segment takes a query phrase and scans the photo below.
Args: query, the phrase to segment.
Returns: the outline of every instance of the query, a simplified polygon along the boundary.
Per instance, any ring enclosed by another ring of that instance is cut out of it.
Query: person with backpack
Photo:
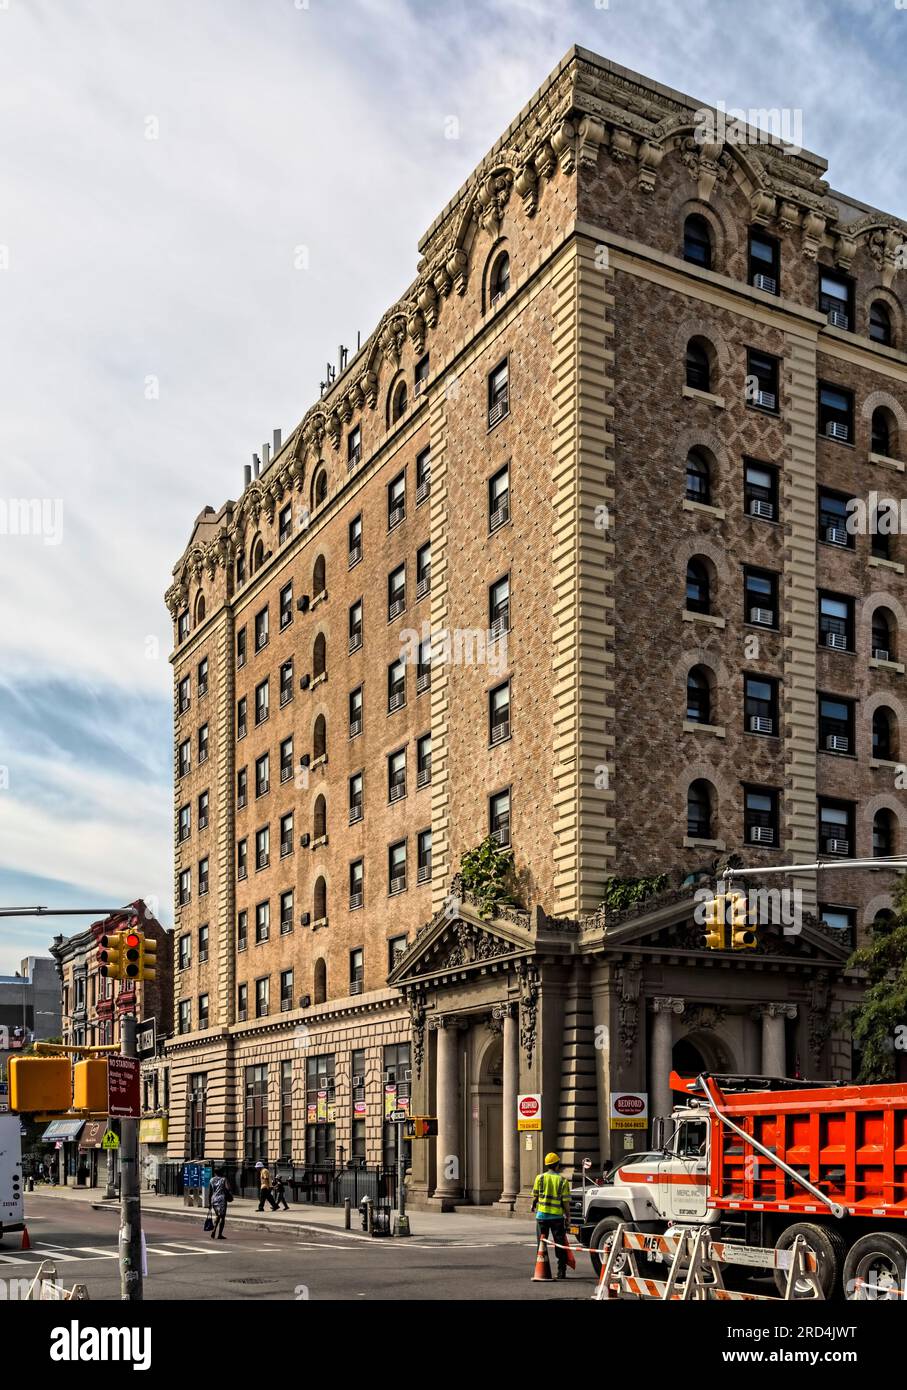
[[[213,1222],[210,1234],[212,1239],[216,1238],[224,1239],[224,1229],[227,1207],[233,1200],[233,1194],[223,1169],[219,1167],[215,1169],[208,1191],[208,1203],[210,1211],[209,1219]]]

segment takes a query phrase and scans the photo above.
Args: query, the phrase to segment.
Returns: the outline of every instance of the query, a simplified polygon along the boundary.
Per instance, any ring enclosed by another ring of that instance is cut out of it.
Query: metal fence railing
[[[367,1196],[377,1205],[396,1206],[397,1169],[382,1164],[362,1166],[356,1163],[297,1164],[284,1159],[269,1163],[272,1178],[280,1176],[286,1185],[286,1199],[294,1204],[312,1204],[342,1206],[348,1197],[355,1208]],[[191,1161],[213,1169],[222,1168],[235,1195],[247,1199],[256,1199],[259,1195],[259,1176],[254,1164],[238,1164],[234,1161],[207,1159]],[[157,1167],[153,1190],[161,1196],[184,1196],[184,1163],[179,1161],[163,1161]]]

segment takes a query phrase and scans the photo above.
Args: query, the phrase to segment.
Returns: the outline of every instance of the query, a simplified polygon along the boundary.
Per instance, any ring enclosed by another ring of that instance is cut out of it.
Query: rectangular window
[[[777,468],[754,461],[745,461],[744,499],[745,511],[749,516],[764,520],[773,521],[778,520],[778,472]]]
[[[208,893],[209,889],[209,860],[207,856],[199,860],[198,869],[198,887],[200,896]]]
[[[238,770],[237,775],[237,807],[241,809],[247,804],[248,786],[248,776],[246,767]]]
[[[208,689],[208,660],[206,656],[199,662],[197,670],[197,686],[198,696],[201,697],[207,693]]]
[[[825,315],[830,325],[845,330],[851,330],[854,321],[853,304],[853,281],[848,278],[819,267],[819,311]]]
[[[188,637],[190,629],[188,609],[178,615],[177,628],[178,642],[182,642]]]
[[[361,648],[363,641],[363,601],[360,599],[350,606],[348,613],[348,652],[352,653]]]
[[[179,809],[178,822],[178,840],[181,842],[189,838],[191,831],[191,808],[188,804]]]
[[[777,790],[758,787],[744,787],[744,835],[747,844],[771,847],[779,844],[779,819],[778,815],[779,797]]]
[[[395,1108],[410,1109],[412,1076],[410,1046],[407,1042],[383,1047],[382,1072],[384,1094],[391,1097]],[[398,1161],[398,1143],[402,1126],[387,1121],[383,1126],[382,1159],[386,1166],[393,1167]]]
[[[246,630],[244,626],[237,632],[236,639],[236,662],[237,668],[243,667],[246,662]]]
[[[426,353],[416,365],[414,376],[414,395],[417,396],[421,395],[427,385],[429,377],[429,367],[430,361],[429,354]]]
[[[406,756],[405,749],[392,753],[388,758],[388,799],[390,803],[400,800],[406,795]]]
[[[248,1164],[261,1160],[265,1164],[268,1160],[268,1068],[266,1063],[245,1067],[244,1146],[244,1159]]]
[[[256,843],[256,869],[261,870],[269,866],[269,827],[265,826],[256,831],[255,841]]]
[[[293,1003],[294,976],[292,969],[286,969],[280,972],[280,1011],[285,1012],[292,1009]]]
[[[178,894],[180,907],[187,904],[191,901],[191,870],[185,869],[180,872],[179,877],[179,887]]]
[[[851,549],[855,549],[855,536],[848,530],[849,504],[850,498],[845,494],[834,493],[821,488],[818,495],[818,539],[823,543]]]
[[[256,652],[260,650],[268,643],[269,637],[269,610],[267,606],[256,615],[254,622],[255,640],[255,648]]]
[[[335,1154],[335,1059],[333,1054],[306,1056],[306,1163],[310,1165],[333,1165]]]
[[[744,567],[744,621],[749,624],[772,628],[778,628],[778,575],[772,572]]]
[[[363,991],[364,979],[364,948],[355,948],[349,952],[350,984],[349,994],[358,994]]]
[[[255,910],[256,922],[255,939],[257,945],[269,940],[270,930],[270,908],[269,901],[258,903]]]
[[[819,851],[824,854],[846,857],[853,857],[855,852],[855,809],[853,803],[820,798],[818,802]]]
[[[350,863],[349,870],[349,910],[354,910],[363,906],[364,862],[361,858]]]
[[[209,727],[207,723],[201,726],[198,730],[198,761],[200,765],[207,760],[209,751]]]
[[[407,947],[407,939],[406,935],[399,935],[392,938],[388,941],[388,972],[393,971],[399,958],[405,951]]]
[[[508,521],[510,516],[509,477],[509,466],[505,466],[490,478],[488,484],[488,498],[489,532],[493,533]]]
[[[248,986],[245,984],[239,984],[237,991],[237,1016],[239,1022],[245,1022],[248,1017]]]
[[[248,842],[246,838],[242,838],[237,843],[237,878],[243,881],[247,876],[247,864]]]
[[[267,719],[269,715],[269,681],[266,679],[256,687],[255,694],[255,722],[258,726]]]
[[[419,737],[416,745],[417,753],[417,789],[431,784],[431,733]]]
[[[244,695],[237,703],[237,740],[245,737],[247,730],[247,699]]]
[[[818,431],[820,435],[840,443],[852,444],[854,437],[854,400],[853,393],[837,386],[819,383]]]
[[[187,676],[180,680],[178,687],[178,707],[180,713],[184,713],[189,709],[191,701],[191,686],[190,677]]]
[[[293,738],[291,736],[281,742],[279,746],[280,756],[280,781],[283,783],[293,777]]]
[[[363,819],[363,774],[361,770],[349,778],[349,821],[351,825]]]
[[[192,942],[190,934],[185,934],[179,938],[178,947],[178,967],[180,971],[188,969],[191,964],[191,948]]]
[[[293,622],[293,593],[292,582],[280,589],[279,598],[279,626],[282,631]]]
[[[348,525],[348,564],[350,568],[362,559],[362,515],[357,515]]]
[[[280,856],[284,857],[292,853],[294,848],[293,841],[293,813],[290,812],[283,815],[280,819]]]
[[[393,712],[405,705],[406,700],[405,693],[405,663],[402,658],[388,665],[388,713]]]
[[[281,665],[279,673],[279,701],[281,708],[293,699],[293,662],[291,658]]]
[[[209,928],[208,924],[204,924],[199,927],[199,959],[200,963],[204,963],[208,961],[209,951]]]
[[[363,694],[361,685],[349,693],[349,737],[353,738],[362,732],[363,707]]]
[[[779,362],[777,358],[757,350],[747,349],[747,362],[746,401],[751,406],[774,413],[779,411]]]
[[[416,502],[417,506],[428,498],[430,494],[431,476],[431,448],[425,448],[416,456]]]
[[[246,910],[243,910],[238,913],[237,922],[237,950],[241,952],[247,950],[248,936],[248,915]]]
[[[401,523],[405,516],[405,474],[401,473],[388,485],[387,492],[388,520],[388,529],[391,529]]]
[[[431,675],[431,640],[429,636],[419,643],[417,658],[416,681],[416,691],[417,695],[429,690]]]
[[[406,573],[405,564],[398,567],[389,574],[387,584],[388,610],[388,621],[392,621],[406,610]]]
[[[394,894],[404,891],[406,887],[406,844],[405,840],[390,846],[388,853],[389,877],[389,893]]]
[[[826,927],[841,933],[840,941],[845,944],[854,944],[857,916],[856,909],[851,907],[841,907],[823,904],[819,908],[819,919]]]
[[[427,542],[417,550],[416,561],[416,597],[418,601],[430,592],[431,582],[431,543]]]
[[[187,775],[191,768],[191,747],[190,740],[186,739],[179,745],[178,754],[178,775],[181,777]]]
[[[265,753],[256,759],[255,768],[255,778],[256,798],[260,797],[266,794],[269,790],[269,754]]]
[[[184,1000],[179,1002],[178,1019],[178,1030],[180,1034],[185,1034],[191,1032],[191,1001]]]
[[[490,429],[509,414],[509,364],[506,359],[488,376],[488,428]]]
[[[510,685],[509,681],[497,687],[489,693],[489,742],[493,746],[509,738],[511,733],[510,716]]]
[[[361,427],[357,426],[350,430],[347,439],[347,456],[348,468],[351,472],[358,465],[361,459]]]
[[[284,544],[290,537],[292,529],[292,505],[288,504],[279,512],[278,523],[279,527],[278,538],[279,544]]]
[[[285,890],[280,895],[280,935],[288,934],[293,929],[294,895],[293,890]]]
[[[209,792],[206,790],[199,795],[197,803],[198,815],[198,823],[199,829],[203,829],[207,828],[209,821]]]
[[[744,702],[745,728],[747,732],[761,735],[778,736],[779,727],[778,682],[772,678],[756,675],[746,675],[744,679],[745,697]]]
[[[828,593],[819,593],[819,645],[838,651],[854,652],[854,600],[850,597]]]
[[[751,229],[749,236],[748,280],[750,285],[772,295],[778,295],[780,288],[780,245],[778,241],[766,235],[760,230]]]
[[[489,586],[489,636],[492,641],[510,630],[510,585],[509,575],[505,575]]]
[[[431,829],[426,829],[418,833],[417,840],[417,883],[422,884],[430,882],[431,878],[431,859],[432,837]]]
[[[293,1152],[292,1132],[293,1128],[293,1100],[292,1061],[288,1059],[280,1062],[280,1092],[281,1124],[280,1141],[281,1157],[287,1160],[292,1160]]]
[[[189,1159],[204,1158],[205,1146],[207,1088],[207,1073],[196,1074],[189,1075]]]
[[[207,1030],[209,1023],[209,995],[205,993],[199,996],[198,1005],[198,1028],[202,1031]]]
[[[508,789],[492,795],[489,799],[489,834],[502,846],[509,846],[511,842],[511,818],[510,791]]]
[[[855,751],[854,732],[854,714],[855,708],[854,701],[820,693],[819,700],[819,748],[823,751],[835,754],[851,754]]]

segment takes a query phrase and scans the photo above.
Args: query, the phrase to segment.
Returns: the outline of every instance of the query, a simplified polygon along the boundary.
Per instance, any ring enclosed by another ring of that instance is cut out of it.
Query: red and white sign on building
[[[138,1059],[108,1055],[108,1113],[111,1118],[140,1118],[140,1064]]]
[[[610,1114],[610,1129],[615,1130],[645,1130],[648,1126],[648,1093],[614,1092],[611,1097]]]
[[[518,1095],[518,1132],[531,1131],[540,1131],[542,1127],[541,1118],[541,1093]]]

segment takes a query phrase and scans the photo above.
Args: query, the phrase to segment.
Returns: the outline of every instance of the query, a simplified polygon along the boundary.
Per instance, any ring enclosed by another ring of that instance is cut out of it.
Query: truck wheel
[[[808,1247],[817,1258],[819,1280],[825,1299],[829,1299],[840,1290],[840,1282],[847,1246],[843,1236],[836,1229],[812,1223],[800,1222],[787,1227],[775,1241],[775,1250],[790,1250],[797,1236],[802,1234]],[[812,1285],[802,1277],[794,1282],[794,1296],[809,1296]],[[787,1279],[787,1270],[776,1269],[774,1273],[776,1287],[781,1294],[785,1294]]]
[[[590,1258],[596,1278],[600,1276],[602,1268],[608,1257],[615,1232],[620,1225],[624,1224],[619,1216],[608,1216],[601,1220],[594,1229],[590,1241]],[[626,1254],[622,1254],[617,1257],[614,1268],[618,1271],[623,1268],[626,1258]],[[631,1225],[629,1229],[636,1229]]]
[[[888,1232],[877,1232],[862,1237],[856,1241],[847,1254],[843,1270],[845,1298],[850,1301],[892,1301],[901,1299],[907,1278],[907,1241],[899,1235]]]

